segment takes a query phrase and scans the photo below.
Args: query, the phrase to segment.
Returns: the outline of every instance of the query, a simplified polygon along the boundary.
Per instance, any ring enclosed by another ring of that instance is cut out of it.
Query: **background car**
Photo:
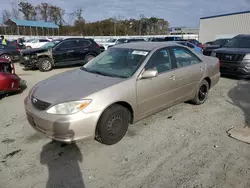
[[[17,92],[24,88],[25,86],[25,81],[21,80],[15,73],[15,71],[14,64],[7,60],[8,59],[0,58],[0,99],[5,95],[10,93]]]
[[[52,139],[62,142],[70,143],[81,139],[94,138],[104,144],[111,145],[120,141],[126,133],[129,125],[164,109],[185,101],[191,101],[197,105],[203,104],[207,99],[209,90],[218,83],[220,76],[218,59],[201,55],[197,55],[187,48],[178,44],[169,42],[163,43],[140,42],[136,43],[127,43],[115,46],[107,50],[79,69],[64,73],[58,74],[39,83],[32,88],[29,94],[25,99],[25,109],[28,121],[35,130]]]
[[[18,61],[20,58],[20,52],[19,48],[14,45],[4,45],[0,44],[0,58],[2,58],[6,59],[10,61]]]
[[[202,48],[199,47],[194,44],[187,41],[176,41],[176,43],[181,45],[186,46],[190,48],[196,52],[198,53],[202,53],[203,52]]]
[[[220,68],[222,75],[231,76],[235,76],[245,78],[250,78],[250,35],[241,34],[234,37],[221,48],[213,50],[211,56],[216,57],[220,60],[221,63]]]
[[[127,38],[129,39],[123,38],[119,38],[121,39],[118,39],[114,45],[109,45],[108,48],[109,48],[116,45],[125,43],[138,42],[144,42],[146,41],[142,38]]]
[[[203,49],[205,47],[202,45],[203,44],[198,41],[199,40],[194,39],[188,39],[187,41],[194,44],[199,47]]]
[[[46,39],[34,39],[29,42],[24,42],[24,44],[26,47],[26,49],[37,48],[38,48],[51,41],[52,40]]]
[[[218,39],[214,41],[209,43],[208,45],[207,42],[204,46],[203,53],[205,55],[210,56],[213,50],[223,47],[223,45],[224,45],[232,39],[229,38],[225,38],[227,39]]]
[[[94,58],[101,53],[100,47],[93,39],[85,38],[68,38],[61,40],[55,40],[50,42],[39,48],[35,49],[23,50],[21,53],[21,58],[20,65],[29,68],[39,68],[39,70],[43,72],[52,70],[56,66],[70,66],[78,64],[82,65]]]

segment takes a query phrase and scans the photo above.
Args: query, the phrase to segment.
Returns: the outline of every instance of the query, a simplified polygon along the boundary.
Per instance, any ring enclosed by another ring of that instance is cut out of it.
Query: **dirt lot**
[[[127,187],[136,188],[150,188],[154,187],[161,188],[203,188],[222,187],[229,188],[234,187],[241,188],[250,188],[250,145],[238,141],[228,137],[226,131],[231,127],[245,127],[250,116],[250,81],[244,81],[222,78],[217,86],[211,90],[208,101],[204,105],[198,106],[187,104],[181,104],[130,126],[127,134],[123,140],[114,146],[106,146],[92,140],[79,142],[75,145],[67,146],[49,142],[50,140],[37,134],[29,125],[26,119],[23,104],[24,97],[28,95],[28,90],[37,82],[50,76],[70,69],[57,69],[45,74],[38,71],[24,71],[17,66],[17,74],[28,82],[28,88],[21,94],[10,96],[0,100],[0,188],[45,188],[48,182],[62,183],[67,188],[79,187],[96,188],[123,188]]]

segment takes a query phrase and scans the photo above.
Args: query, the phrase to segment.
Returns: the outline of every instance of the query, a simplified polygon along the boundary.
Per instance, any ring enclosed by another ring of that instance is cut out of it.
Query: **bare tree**
[[[2,19],[3,23],[4,23],[11,18],[11,13],[7,10],[6,9],[2,11]]]
[[[49,17],[49,9],[50,5],[47,3],[41,3],[41,4],[35,7],[35,8],[39,13],[41,17],[41,19],[45,21],[46,22],[48,21]]]
[[[11,6],[11,17],[16,19],[20,19],[20,13],[18,4],[21,2],[18,0],[13,0],[10,2]]]

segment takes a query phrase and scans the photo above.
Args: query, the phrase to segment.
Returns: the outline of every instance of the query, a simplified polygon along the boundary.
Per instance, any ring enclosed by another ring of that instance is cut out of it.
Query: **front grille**
[[[228,61],[226,62],[230,61],[228,62],[233,61],[241,61],[244,57],[246,55],[242,54],[232,54],[220,53],[216,53],[216,57],[219,58],[220,61]]]
[[[40,100],[34,97],[31,98],[31,99],[33,106],[39,110],[46,110],[51,104],[47,102],[43,101]]]

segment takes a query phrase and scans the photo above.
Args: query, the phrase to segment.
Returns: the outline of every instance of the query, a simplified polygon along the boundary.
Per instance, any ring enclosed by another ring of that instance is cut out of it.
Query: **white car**
[[[33,39],[33,40],[25,42],[24,43],[25,47],[26,45],[26,49],[37,48],[39,48],[49,42],[51,41],[48,39]]]
[[[109,39],[109,40],[103,43],[99,43],[105,48],[106,51],[108,47],[108,46],[113,45],[115,45],[118,39],[112,38],[114,39]]]

